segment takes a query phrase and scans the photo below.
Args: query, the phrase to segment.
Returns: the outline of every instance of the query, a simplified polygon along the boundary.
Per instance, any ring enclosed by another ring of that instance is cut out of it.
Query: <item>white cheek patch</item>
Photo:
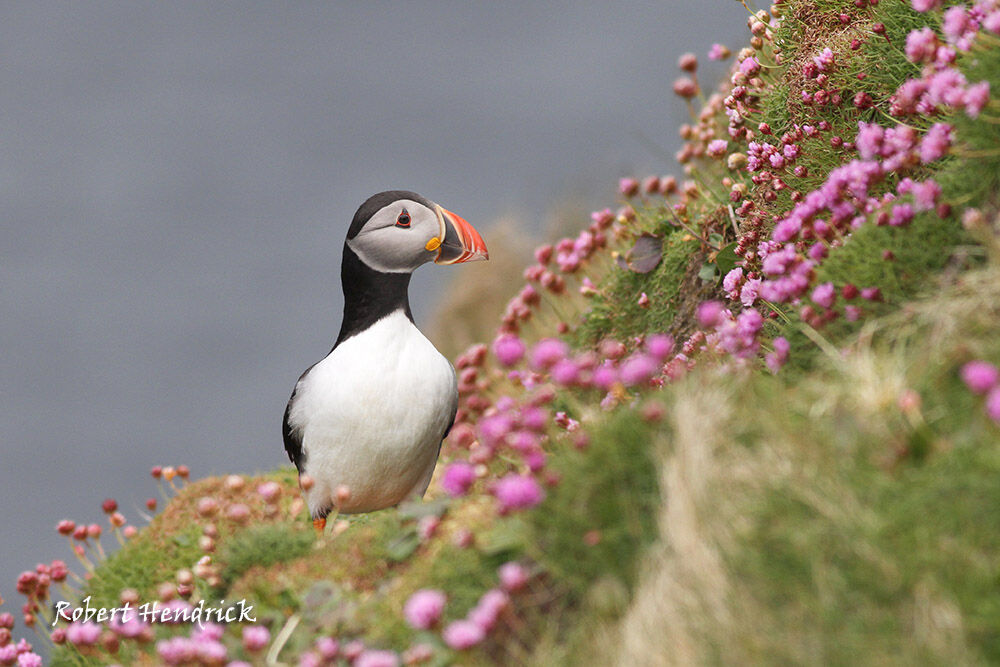
[[[365,264],[378,271],[385,273],[408,273],[414,270],[420,263],[414,262],[412,257],[408,257],[404,248],[394,247],[400,245],[392,243],[388,239],[385,243],[374,237],[380,236],[379,231],[367,234],[362,234],[348,241],[347,244]]]
[[[357,236],[348,240],[347,244],[365,264],[378,271],[388,273],[410,273],[421,265],[433,259],[436,255],[426,249],[427,235],[425,231],[427,225],[426,221],[412,214],[412,222],[410,228],[401,228],[391,225],[368,230],[363,229]],[[436,230],[437,224],[436,218],[433,224]]]

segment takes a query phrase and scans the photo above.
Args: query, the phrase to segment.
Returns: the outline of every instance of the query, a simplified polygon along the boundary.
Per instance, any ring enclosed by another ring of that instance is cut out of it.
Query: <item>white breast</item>
[[[401,311],[395,311],[366,330],[344,341],[300,380],[289,416],[289,425],[301,435],[305,461],[304,472],[312,477],[316,485],[305,495],[313,515],[334,506],[336,489],[342,484],[350,488],[350,499],[340,507],[342,512],[365,512],[392,506],[411,495],[422,495],[430,480],[444,432],[454,416],[457,403],[457,385],[454,368]]]

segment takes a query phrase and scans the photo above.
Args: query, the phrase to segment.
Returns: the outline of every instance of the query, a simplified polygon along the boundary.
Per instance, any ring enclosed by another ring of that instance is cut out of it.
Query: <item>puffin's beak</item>
[[[464,219],[438,205],[434,205],[440,224],[440,244],[437,256],[434,261],[439,264],[451,264],[479,260],[488,260],[488,251],[480,234]]]

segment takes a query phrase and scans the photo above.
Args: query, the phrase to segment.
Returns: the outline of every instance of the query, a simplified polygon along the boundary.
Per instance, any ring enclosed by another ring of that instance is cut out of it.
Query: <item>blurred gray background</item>
[[[152,465],[187,463],[195,476],[272,469],[287,462],[279,436],[283,408],[298,373],[330,350],[340,320],[339,260],[344,234],[356,207],[370,194],[388,188],[413,189],[457,212],[489,236],[490,221],[512,214],[535,236],[551,208],[571,195],[585,210],[614,204],[618,176],[677,172],[671,158],[687,109],[670,91],[679,54],[692,50],[702,58],[713,41],[735,47],[745,42],[745,11],[732,0],[664,0],[621,3],[510,2],[358,3],[5,3],[0,9],[0,254],[0,593],[16,616],[23,599],[13,591],[17,572],[53,558],[76,562],[53,526],[62,518],[105,523],[98,504],[115,496],[129,520],[155,487],[147,472]],[[418,324],[427,325],[435,300],[458,267],[419,270],[410,292]],[[703,74],[712,84],[724,70],[718,64]]]

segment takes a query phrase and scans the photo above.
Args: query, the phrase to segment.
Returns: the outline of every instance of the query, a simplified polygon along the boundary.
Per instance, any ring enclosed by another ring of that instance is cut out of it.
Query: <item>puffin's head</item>
[[[358,208],[348,233],[346,244],[365,264],[378,271],[390,273],[409,273],[426,262],[433,261],[439,264],[451,264],[489,258],[486,246],[478,232],[461,217],[415,193],[406,191],[387,191],[372,196]]]

